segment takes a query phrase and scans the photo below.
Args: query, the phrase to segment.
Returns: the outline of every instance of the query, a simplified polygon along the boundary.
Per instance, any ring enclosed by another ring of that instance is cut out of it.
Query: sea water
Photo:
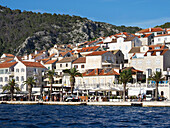
[[[59,127],[66,128],[64,127],[72,128],[95,127],[100,128],[107,127],[111,128],[118,127],[154,127],[164,128],[162,127],[170,128],[170,107],[130,107],[108,106],[68,106],[46,105],[14,105],[0,104],[0,128],[9,127],[26,128],[53,127]]]

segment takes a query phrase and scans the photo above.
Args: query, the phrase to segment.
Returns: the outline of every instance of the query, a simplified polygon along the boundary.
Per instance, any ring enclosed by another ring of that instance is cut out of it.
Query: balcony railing
[[[14,72],[8,72],[6,73],[10,75],[10,76],[14,76]]]

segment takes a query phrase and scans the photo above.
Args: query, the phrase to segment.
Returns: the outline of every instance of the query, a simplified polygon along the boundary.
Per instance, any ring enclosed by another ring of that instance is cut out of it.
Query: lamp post
[[[139,82],[140,90],[140,95],[141,93],[141,82]]]

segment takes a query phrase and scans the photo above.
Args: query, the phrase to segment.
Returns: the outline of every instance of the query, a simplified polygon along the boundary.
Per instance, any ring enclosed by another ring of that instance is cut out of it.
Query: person
[[[48,101],[48,94],[46,97],[46,101]]]

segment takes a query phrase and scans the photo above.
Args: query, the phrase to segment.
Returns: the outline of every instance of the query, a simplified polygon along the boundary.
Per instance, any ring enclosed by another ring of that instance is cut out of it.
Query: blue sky
[[[0,0],[0,5],[9,7],[9,8],[13,9],[17,9],[30,11],[39,12],[43,13],[44,12],[60,14],[64,14],[75,15],[83,17],[87,17],[89,19],[96,21],[104,22],[109,23],[115,25],[136,26],[144,28],[152,27],[163,24],[167,22],[170,22],[170,0]]]

